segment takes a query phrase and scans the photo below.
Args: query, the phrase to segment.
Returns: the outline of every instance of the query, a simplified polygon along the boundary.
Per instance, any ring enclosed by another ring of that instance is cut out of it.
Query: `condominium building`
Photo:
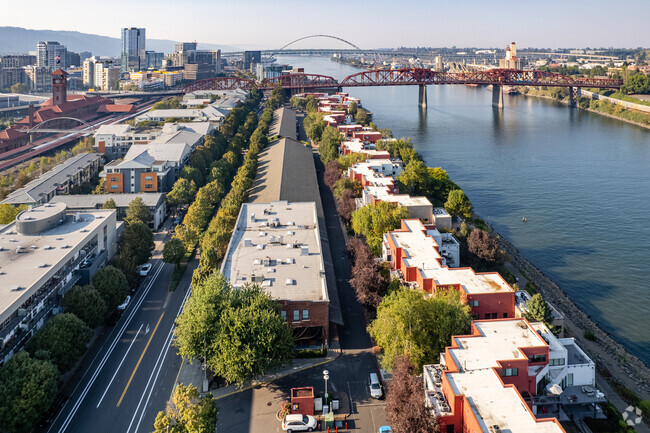
[[[258,284],[281,304],[281,316],[291,327],[298,346],[312,346],[327,343],[329,324],[329,301],[316,206],[315,202],[299,202],[278,201],[269,203],[245,203],[241,208],[235,229],[222,264],[221,272],[235,288],[248,284]]]
[[[383,150],[376,150],[374,143],[364,143],[361,139],[354,138],[347,140],[341,142],[340,149],[342,155],[348,155],[354,153],[362,153],[369,159],[390,159],[390,152]],[[356,126],[355,124],[350,126]]]
[[[384,260],[389,262],[397,277],[407,284],[433,294],[441,290],[457,290],[460,294],[461,300],[469,305],[475,318],[484,319],[511,318],[515,317],[515,290],[496,272],[476,273],[470,268],[452,268],[460,266],[459,242],[449,233],[441,233],[433,226],[423,224],[420,220],[408,219],[401,222],[401,229],[387,232],[383,238],[382,255]]]
[[[19,214],[14,222],[0,228],[0,327],[0,361],[6,361],[24,345],[34,332],[55,314],[61,311],[60,304],[67,291],[76,284],[88,284],[96,271],[110,260],[115,253],[117,240],[115,210],[98,210],[69,213],[63,203],[49,203],[31,208]]]
[[[580,419],[585,416],[603,417],[598,405],[605,401],[604,395],[595,389],[595,373],[594,364],[577,345],[573,339],[558,339],[541,323],[530,324],[524,318],[472,322],[471,335],[452,337],[451,345],[440,355],[440,364],[424,366],[423,377],[425,393],[425,404],[447,432],[496,433],[500,432],[523,433],[561,433],[565,432],[558,420]]]
[[[64,69],[69,66],[66,62],[66,58],[67,50],[66,46],[62,45],[55,41],[40,41],[37,45],[37,60],[36,65],[40,67],[48,68],[50,73],[51,72],[56,69]]]
[[[131,28],[123,28],[121,31],[121,72],[137,71],[145,68],[146,56],[146,29],[133,27]]]
[[[142,114],[135,118],[137,122],[149,121],[164,122],[169,119],[176,119],[185,120],[193,122],[210,122],[216,125],[220,125],[224,120],[228,113],[224,110],[221,110],[211,106],[199,109],[168,109],[152,110]]]
[[[101,125],[94,134],[95,142],[95,147],[98,152],[105,155],[106,159],[110,161],[124,157],[132,145],[137,144],[147,144],[159,135],[159,131],[155,130],[140,131],[127,124],[117,124],[113,125]]]
[[[30,91],[35,92],[47,92],[52,90],[52,79],[51,75],[52,71],[49,66],[28,66],[23,68],[27,79],[27,83],[30,87]]]

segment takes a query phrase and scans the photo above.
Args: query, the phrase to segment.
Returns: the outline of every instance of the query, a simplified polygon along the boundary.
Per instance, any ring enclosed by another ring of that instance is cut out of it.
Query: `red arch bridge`
[[[469,85],[493,85],[493,105],[503,107],[503,86],[530,86],[569,87],[570,106],[575,104],[575,97],[580,94],[581,87],[617,89],[623,85],[622,80],[598,78],[570,77],[551,72],[527,70],[503,69],[494,69],[482,71],[457,73],[431,70],[423,68],[405,68],[389,70],[371,70],[349,75],[339,82],[333,77],[316,74],[288,74],[259,82],[239,77],[219,77],[192,82],[184,87],[183,91],[187,93],[199,90],[230,90],[238,88],[248,90],[255,88],[262,90],[270,90],[278,87],[292,91],[301,92],[309,90],[351,87],[419,85],[419,101],[421,106],[426,106],[426,85],[462,84]]]

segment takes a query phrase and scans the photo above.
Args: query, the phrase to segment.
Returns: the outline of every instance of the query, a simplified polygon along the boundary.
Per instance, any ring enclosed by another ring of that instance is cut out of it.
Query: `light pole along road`
[[[158,243],[151,262],[153,266],[149,274],[143,281],[118,323],[112,328],[107,328],[108,335],[92,352],[86,355],[79,370],[81,378],[73,389],[68,399],[47,431],[52,433],[93,432],[122,432],[131,433],[152,431],[156,413],[164,408],[175,383],[182,360],[171,345],[175,319],[181,311],[189,294],[190,267],[176,290],[172,292],[167,291],[174,265],[163,263],[161,257],[162,244]],[[169,240],[169,236],[165,235],[165,241]]]

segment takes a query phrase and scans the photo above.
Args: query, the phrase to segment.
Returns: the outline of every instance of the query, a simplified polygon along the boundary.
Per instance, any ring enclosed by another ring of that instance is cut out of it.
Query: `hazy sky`
[[[87,0],[31,0],[27,2],[3,0],[0,26],[13,26],[37,29],[70,30],[119,37],[121,27],[145,27],[150,38],[206,42],[219,44],[276,48],[300,37],[312,34],[330,34],[344,38],[363,48],[407,46],[458,46],[503,47],[513,39],[521,47],[650,47],[650,0],[628,0],[623,5],[603,0],[490,1],[468,0],[452,1],[380,0],[116,0],[109,1]],[[321,43],[318,47],[314,41],[314,48],[330,48],[336,45]]]

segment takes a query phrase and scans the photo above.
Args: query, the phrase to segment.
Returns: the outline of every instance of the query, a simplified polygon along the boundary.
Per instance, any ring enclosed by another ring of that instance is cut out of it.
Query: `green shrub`
[[[588,330],[584,332],[584,338],[590,341],[597,341],[597,338],[594,332],[590,330]]]
[[[327,351],[328,350],[323,347],[322,349],[308,349],[300,350],[296,351],[295,356],[295,358],[303,359],[304,358],[313,358],[324,357],[327,355]]]

